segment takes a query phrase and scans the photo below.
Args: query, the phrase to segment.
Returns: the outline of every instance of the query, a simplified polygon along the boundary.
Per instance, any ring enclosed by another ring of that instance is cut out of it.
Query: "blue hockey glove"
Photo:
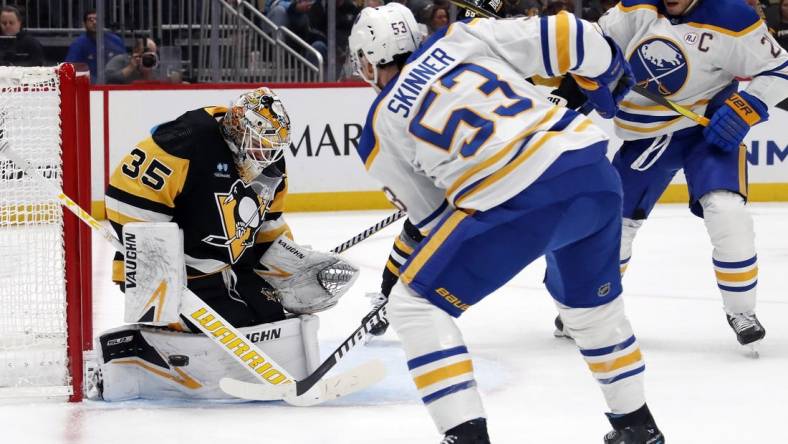
[[[588,78],[573,74],[573,76],[593,107],[604,118],[610,119],[614,117],[618,109],[618,105],[635,84],[634,75],[620,48],[611,38],[605,37],[611,47],[613,54],[611,63],[605,72],[594,78]]]
[[[704,130],[704,137],[707,142],[714,145],[727,152],[737,149],[752,126],[761,122],[768,120],[768,108],[761,100],[745,91],[732,94],[725,100],[724,104],[714,113],[709,124]]]

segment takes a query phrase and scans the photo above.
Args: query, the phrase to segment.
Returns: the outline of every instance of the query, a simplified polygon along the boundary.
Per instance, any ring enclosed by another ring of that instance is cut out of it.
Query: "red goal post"
[[[91,248],[91,230],[70,213],[33,178],[25,176],[15,164],[0,155],[0,398],[45,397],[80,401],[82,397],[83,371],[83,351],[92,349]],[[70,64],[64,64],[54,67],[0,67],[0,138],[5,139],[45,177],[85,209],[91,209],[91,169],[89,73]]]

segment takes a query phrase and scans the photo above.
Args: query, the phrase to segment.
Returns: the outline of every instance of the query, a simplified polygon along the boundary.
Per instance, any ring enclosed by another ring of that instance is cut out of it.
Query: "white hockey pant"
[[[645,366],[638,344],[628,320],[625,315],[623,298],[619,297],[603,306],[591,308],[570,308],[557,303],[559,312],[564,325],[577,345],[592,374],[598,382],[611,412],[617,414],[624,414],[632,412],[645,404],[643,377]]]
[[[390,323],[399,337],[406,354],[411,375],[424,403],[440,433],[444,433],[455,426],[472,419],[486,416],[473,374],[472,362],[460,332],[451,316],[414,292],[399,281],[392,290],[387,311]]]

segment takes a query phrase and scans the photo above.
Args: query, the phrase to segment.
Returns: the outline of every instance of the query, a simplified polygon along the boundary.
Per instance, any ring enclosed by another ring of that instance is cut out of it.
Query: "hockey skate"
[[[439,444],[491,444],[488,436],[485,418],[477,418],[465,422],[454,427],[446,432],[443,439]]]
[[[561,319],[560,315],[555,317],[554,323],[555,327],[554,336],[558,338],[564,337],[569,339],[573,338],[565,327]]]
[[[665,443],[664,436],[654,424],[630,427],[619,430],[614,430],[607,433],[604,438],[604,444],[661,444]]]
[[[738,342],[742,345],[748,347],[753,357],[758,358],[759,354],[757,349],[757,345],[765,336],[765,330],[755,315],[754,311],[742,313],[736,314],[725,313],[728,323],[734,331],[737,337]]]
[[[614,429],[606,434],[604,438],[604,444],[664,444],[665,440],[664,435],[657,427],[647,405],[644,405],[636,411],[623,415],[607,414],[609,420]]]

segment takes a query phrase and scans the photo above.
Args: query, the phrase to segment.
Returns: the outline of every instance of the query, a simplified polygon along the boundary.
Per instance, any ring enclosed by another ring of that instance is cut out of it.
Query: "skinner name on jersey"
[[[431,79],[444,70],[456,59],[448,55],[443,49],[435,48],[430,53],[430,54],[408,71],[392,98],[387,104],[387,108],[392,112],[397,114],[401,111],[403,112],[402,117],[408,118],[413,102],[421,92],[424,86],[428,84]]]

